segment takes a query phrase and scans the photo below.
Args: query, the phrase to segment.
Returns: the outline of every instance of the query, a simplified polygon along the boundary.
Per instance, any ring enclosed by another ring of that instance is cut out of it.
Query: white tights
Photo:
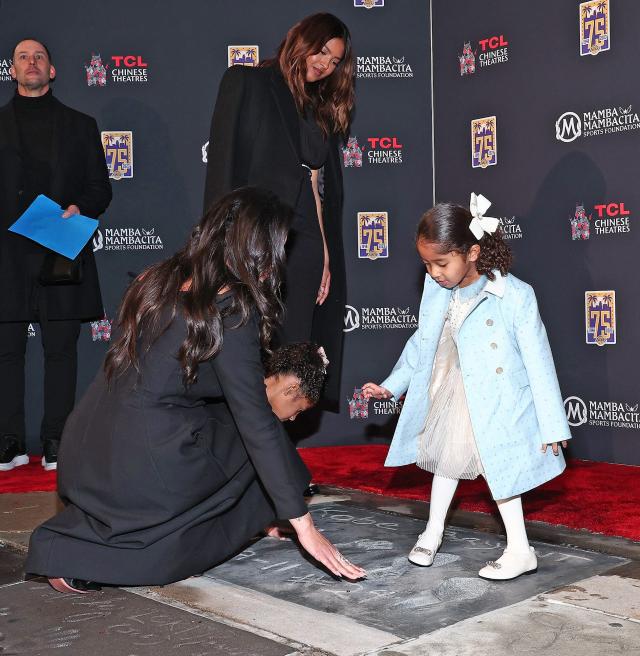
[[[425,538],[430,542],[437,543],[444,531],[446,517],[458,484],[458,480],[434,475],[432,485],[429,518],[425,532]],[[520,495],[505,499],[497,500],[497,506],[506,529],[507,545],[512,551],[528,551],[529,545],[524,522],[522,504]]]

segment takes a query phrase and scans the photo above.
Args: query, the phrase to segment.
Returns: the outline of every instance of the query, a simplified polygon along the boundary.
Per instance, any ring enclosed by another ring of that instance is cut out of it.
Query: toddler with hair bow
[[[408,556],[411,563],[430,566],[442,541],[446,516],[459,479],[474,479],[481,474],[486,480],[506,528],[507,546],[501,557],[486,564],[478,573],[483,579],[506,580],[537,571],[537,557],[527,538],[520,495],[560,474],[566,466],[560,447],[566,447],[570,434],[549,343],[532,287],[508,273],[513,256],[502,238],[498,219],[484,215],[492,204],[481,195],[471,194],[470,209],[448,203],[439,203],[423,216],[417,229],[416,248],[427,270],[419,316],[419,328],[407,343],[390,376],[379,385],[369,382],[362,387],[366,398],[398,398],[406,391],[406,397],[385,465],[398,466],[413,463],[434,474],[427,527]]]

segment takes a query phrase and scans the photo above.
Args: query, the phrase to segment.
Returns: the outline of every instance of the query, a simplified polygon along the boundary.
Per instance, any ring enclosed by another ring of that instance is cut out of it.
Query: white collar
[[[506,287],[506,276],[503,276],[500,271],[496,269],[492,271],[496,279],[492,280],[488,280],[485,286],[483,291],[490,293],[500,298],[502,298],[504,295]]]
[[[495,277],[494,281],[487,279],[487,282],[480,293],[487,292],[485,293],[490,293],[500,298],[503,298],[506,288],[506,276],[503,276],[499,270],[495,269],[492,272]],[[439,286],[431,277],[427,272],[424,279],[440,292],[451,294],[453,290],[448,290]]]

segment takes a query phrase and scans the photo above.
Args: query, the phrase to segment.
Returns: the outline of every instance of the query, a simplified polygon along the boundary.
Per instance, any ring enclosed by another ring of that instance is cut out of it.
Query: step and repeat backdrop
[[[640,94],[635,67],[640,4],[631,0],[511,2],[471,3],[464,0],[433,3],[433,31],[436,200],[467,203],[470,191],[484,194],[494,203],[488,214],[498,217],[516,255],[514,273],[534,286],[549,335],[574,439],[571,446],[572,456],[619,463],[640,464],[640,389],[638,369],[640,322],[635,264],[640,243],[640,195],[638,154],[640,150]]]
[[[131,276],[177,249],[200,214],[210,118],[220,78],[228,65],[255,65],[272,54],[290,26],[305,15],[319,11],[334,12],[351,28],[356,59],[357,108],[350,137],[342,152],[345,195],[343,222],[348,293],[342,329],[345,343],[341,413],[311,412],[297,420],[293,433],[303,446],[388,441],[403,403],[375,401],[362,405],[354,392],[367,380],[379,381],[387,374],[416,325],[423,272],[413,249],[413,231],[421,214],[435,199],[467,203],[471,190],[487,196],[516,255],[514,273],[534,285],[551,341],[574,438],[571,454],[589,459],[640,465],[640,386],[636,369],[640,322],[634,270],[640,230],[634,225],[640,208],[637,156],[640,144],[640,93],[635,76],[636,28],[640,23],[640,4],[627,0],[470,3],[466,0],[431,3],[412,0],[327,0],[323,2],[198,0],[162,5],[144,0],[117,9],[96,1],[49,3],[37,0],[24,7],[17,3],[0,3],[0,104],[9,100],[15,88],[8,71],[14,42],[29,35],[42,40],[51,47],[58,74],[53,91],[61,101],[97,118],[111,172],[114,198],[93,240],[104,295],[104,319],[85,326],[80,341],[79,395],[101,365],[118,303]],[[37,323],[29,327],[28,370],[29,444],[35,451],[42,408],[42,360]],[[432,149],[432,100],[435,131]]]
[[[368,408],[354,400],[354,390],[368,380],[380,380],[389,370],[415,327],[423,273],[413,248],[413,234],[420,214],[432,205],[430,14],[428,3],[403,0],[260,1],[190,0],[180,3],[160,3],[144,0],[119,6],[94,1],[34,1],[28,4],[0,2],[0,105],[10,101],[15,87],[9,73],[13,45],[26,36],[42,40],[49,46],[58,73],[53,92],[63,103],[97,118],[111,174],[114,197],[92,241],[99,269],[104,303],[104,318],[84,326],[80,340],[78,395],[82,394],[98,369],[110,340],[111,327],[122,293],[133,275],[177,249],[200,216],[211,114],[221,76],[229,65],[255,65],[274,54],[289,27],[306,15],[321,11],[333,12],[351,28],[356,61],[357,108],[350,137],[342,153],[345,193],[343,224],[348,291],[344,325],[336,326],[345,338],[341,413],[313,412],[296,422],[296,437],[305,445],[386,441],[392,433],[401,404],[371,401]],[[37,452],[39,424],[42,412],[42,357],[38,324],[29,325],[27,377],[28,447]]]

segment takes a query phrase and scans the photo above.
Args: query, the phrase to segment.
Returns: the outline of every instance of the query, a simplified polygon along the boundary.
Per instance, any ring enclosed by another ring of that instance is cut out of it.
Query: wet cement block
[[[183,656],[284,656],[294,651],[289,647],[239,629],[115,588],[89,594],[62,594],[55,591],[47,584],[38,579],[0,588],[0,652],[5,656],[27,655],[32,656],[60,653],[71,656],[161,656],[172,654]]]
[[[498,559],[506,545],[499,536],[468,529],[448,528],[441,548],[432,567],[422,568],[411,564],[406,557],[424,526],[424,521],[344,503],[314,505],[310,510],[318,527],[332,540],[351,561],[368,569],[368,579],[357,582],[339,581],[305,557],[293,542],[262,539],[228,562],[211,570],[206,576],[255,590],[308,607],[351,617],[360,623],[408,638],[416,637],[474,616],[519,602],[532,596],[603,572],[626,561],[620,558],[576,549],[534,542],[539,562],[538,573],[507,582],[493,582],[480,579],[476,573],[488,561]]]

